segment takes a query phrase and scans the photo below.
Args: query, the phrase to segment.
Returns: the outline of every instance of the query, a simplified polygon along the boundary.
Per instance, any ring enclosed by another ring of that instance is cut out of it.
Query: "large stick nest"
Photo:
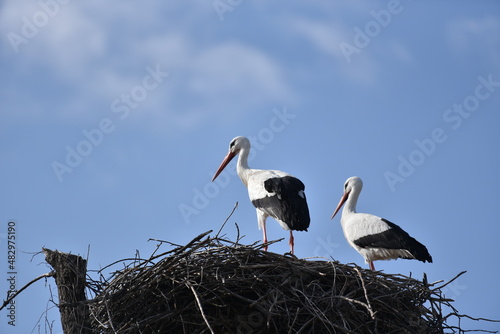
[[[111,278],[89,282],[96,297],[88,302],[93,330],[100,332],[125,333],[329,333],[443,333],[448,329],[458,329],[445,323],[449,315],[442,315],[442,306],[451,307],[450,300],[443,298],[440,290],[444,285],[436,288],[426,282],[399,275],[389,275],[377,271],[365,270],[355,265],[316,259],[303,260],[287,255],[281,255],[261,250],[262,244],[245,245],[218,237],[208,237],[209,232],[200,235],[184,246],[177,246],[164,253],[156,254],[165,242],[161,242],[152,256],[146,260],[137,259],[120,260],[126,267],[115,272]]]

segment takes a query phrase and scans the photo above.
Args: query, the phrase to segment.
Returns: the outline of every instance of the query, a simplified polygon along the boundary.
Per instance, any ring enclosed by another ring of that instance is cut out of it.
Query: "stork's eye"
[[[235,141],[232,141],[230,144],[230,148],[231,148],[235,145]]]
[[[349,183],[345,183],[344,188],[345,190],[347,188],[348,184]]]

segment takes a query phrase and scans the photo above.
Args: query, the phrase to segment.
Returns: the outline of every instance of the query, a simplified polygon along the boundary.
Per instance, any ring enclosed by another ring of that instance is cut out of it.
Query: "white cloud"
[[[243,106],[256,100],[287,101],[293,97],[286,85],[278,65],[262,52],[245,45],[237,43],[224,43],[208,49],[193,60],[193,79],[190,84],[190,90],[195,94],[211,100],[223,100],[237,102]]]
[[[71,93],[66,96],[63,102],[48,111],[65,122],[92,122],[110,113],[111,102],[123,93],[127,93],[142,81],[146,66],[154,67],[159,63],[162,70],[172,74],[161,86],[141,103],[142,114],[137,116],[155,125],[161,122],[179,127],[196,126],[210,115],[217,117],[235,116],[234,110],[239,106],[239,111],[248,112],[258,103],[277,104],[290,104],[294,97],[278,65],[267,55],[249,45],[219,41],[209,45],[202,43],[203,31],[199,30],[200,22],[220,24],[213,12],[211,3],[194,7],[189,5],[155,3],[135,4],[117,2],[104,5],[97,1],[81,2],[71,1],[61,7],[27,44],[21,44],[12,64],[20,70],[42,67],[48,69],[51,79],[66,85]],[[0,13],[0,33],[5,34],[11,30],[21,34],[22,16],[31,18],[41,8],[37,1],[27,5],[21,5],[24,1],[6,0]],[[29,70],[19,77],[18,87],[22,87],[22,80],[30,80],[31,74]],[[20,119],[19,115],[29,110],[12,110],[12,116]],[[4,49],[12,49],[10,45],[3,45]]]
[[[394,41],[386,45],[385,51],[386,49],[386,54],[390,56],[391,55],[397,60],[401,62],[407,63],[411,63],[415,60],[413,56],[406,46],[402,43],[397,41]]]
[[[290,19],[289,22],[296,32],[307,40],[319,51],[331,59],[332,64],[336,66],[336,70],[347,79],[362,84],[374,84],[377,80],[377,76],[383,64],[381,63],[391,58],[397,61],[405,63],[409,63],[413,61],[413,57],[411,53],[405,45],[404,41],[394,40],[388,40],[385,36],[376,36],[372,38],[369,44],[365,47],[358,46],[354,40],[356,33],[353,26],[346,25],[343,20],[317,19],[304,19]],[[349,10],[365,13],[369,11],[365,5],[355,6]],[[356,52],[347,51],[341,47],[341,44],[357,48]],[[381,35],[385,33],[382,31]]]
[[[190,129],[206,124],[208,120],[215,120],[219,122],[231,123],[249,113],[254,112],[265,105],[266,109],[276,105],[292,105],[298,99],[291,91],[278,64],[263,53],[247,45],[233,42],[227,42],[214,45],[202,50],[191,45],[184,45],[182,55],[182,61],[173,54],[172,60],[174,67],[164,66],[171,74],[161,92],[155,92],[151,100],[159,107],[151,109],[148,113],[142,115],[143,120],[149,118],[153,113],[155,122],[151,125],[164,132],[165,128],[161,128],[160,124],[167,124],[176,129]]]
[[[23,23],[22,19],[23,15],[31,18],[33,14],[40,9],[36,2],[32,1],[26,1],[4,0],[1,6],[0,17],[0,28],[3,34],[7,34],[9,32],[15,32],[19,31]]]
[[[341,42],[352,43],[352,38],[353,32],[339,23],[333,24],[329,22],[314,20],[294,19],[289,22],[296,31],[308,40],[314,46],[328,57],[331,57],[332,62],[337,68],[338,72],[348,79],[359,83],[370,84],[374,82],[378,68],[378,64],[366,50],[361,50],[361,53],[353,55],[354,61],[348,62],[340,47]]]
[[[320,50],[336,58],[340,61],[345,61],[345,58],[340,49],[339,44],[347,39],[348,34],[345,32],[345,28],[339,25],[327,24],[323,22],[303,19],[294,19],[290,22],[297,32],[307,38]]]
[[[492,62],[496,66],[500,65],[500,55],[497,50],[500,50],[500,19],[495,17],[488,16],[481,19],[468,18],[453,20],[447,24],[445,33],[449,44],[453,49],[454,52],[460,55],[469,54],[481,54],[486,56],[488,61]]]

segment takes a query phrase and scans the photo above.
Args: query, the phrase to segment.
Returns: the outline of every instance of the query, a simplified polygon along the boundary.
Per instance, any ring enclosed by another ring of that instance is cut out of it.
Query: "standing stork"
[[[310,223],[310,219],[308,207],[306,200],[304,184],[298,179],[284,172],[275,170],[261,170],[248,168],[248,158],[251,146],[250,141],[245,137],[239,136],[230,141],[229,151],[216,172],[212,180],[213,182],[221,172],[234,157],[239,154],[237,165],[237,173],[243,183],[247,188],[251,202],[256,207],[259,229],[263,229],[263,242],[267,243],[266,222],[267,217],[270,216],[277,220],[284,230],[290,230],[290,237],[289,242],[290,248],[290,252],[294,254],[294,243],[293,230],[302,231],[306,231]],[[263,249],[267,251],[268,247],[267,244]]]
[[[376,260],[385,260],[401,258],[406,259],[415,259],[424,262],[428,261],[432,264],[432,258],[425,246],[413,238],[406,232],[397,225],[385,219],[374,215],[356,212],[356,206],[359,195],[362,189],[363,183],[359,177],[351,177],[345,182],[344,189],[344,193],[332,217],[332,220],[344,203],[346,203],[342,212],[341,223],[345,237],[351,246],[363,256],[366,262],[370,264],[370,269],[375,270],[373,263]]]

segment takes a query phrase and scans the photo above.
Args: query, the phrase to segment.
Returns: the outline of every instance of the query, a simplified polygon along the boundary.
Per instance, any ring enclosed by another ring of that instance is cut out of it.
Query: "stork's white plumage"
[[[275,170],[261,170],[248,168],[248,157],[251,145],[249,140],[245,137],[240,136],[233,139],[230,143],[228,152],[214,176],[212,180],[213,182],[221,172],[234,157],[239,154],[237,165],[237,173],[244,185],[247,187],[250,199],[253,204],[256,208],[258,220],[258,225],[263,231],[263,242],[267,243],[266,222],[267,217],[270,216],[277,220],[284,230],[290,230],[290,238],[289,242],[291,254],[294,254],[294,238],[291,230],[306,231],[309,226],[310,222],[309,212],[306,200],[304,184],[298,179],[284,172]],[[263,249],[267,251],[267,245]]]
[[[361,254],[372,270],[375,270],[373,263],[376,260],[385,260],[401,258],[406,259],[415,259],[424,262],[432,262],[432,258],[426,247],[413,238],[406,232],[397,225],[383,218],[369,214],[361,213],[356,213],[356,204],[363,185],[362,180],[358,177],[351,177],[345,182],[344,189],[344,193],[332,217],[333,218],[345,202],[345,206],[342,212],[341,223],[344,234],[349,244]]]

